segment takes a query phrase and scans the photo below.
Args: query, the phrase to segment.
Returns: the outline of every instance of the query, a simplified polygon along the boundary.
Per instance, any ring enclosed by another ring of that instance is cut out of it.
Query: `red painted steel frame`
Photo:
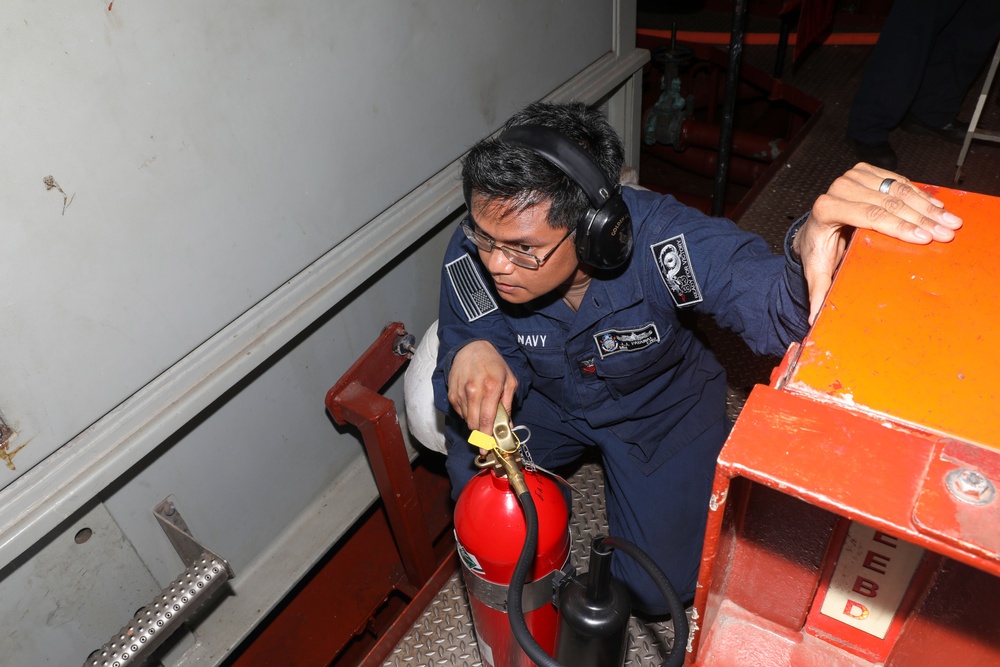
[[[352,424],[360,428],[383,502],[360,520],[290,598],[233,660],[233,666],[283,665],[290,667],[326,667],[331,664],[370,667],[380,666],[457,568],[454,543],[446,537],[435,546],[433,540],[444,535],[451,525],[452,507],[448,477],[419,463],[412,469],[393,402],[376,393],[399,372],[408,359],[400,347],[407,337],[402,323],[391,323],[326,395],[326,406],[338,424]]]
[[[1000,306],[991,277],[1000,273],[1000,199],[922,185],[966,221],[953,243],[914,246],[871,233],[857,233],[816,324],[801,346],[793,345],[772,377],[772,385],[754,388],[720,456],[713,490],[695,606],[696,616],[688,665],[864,665],[1000,665],[1000,498],[981,506],[960,502],[947,491],[945,476],[954,469],[971,469],[1000,484],[1000,428],[997,417],[1000,358]],[[883,640],[821,615],[817,611],[851,520],[926,550]]]
[[[426,583],[437,568],[426,523],[422,513],[409,459],[402,438],[394,403],[377,393],[399,370],[409,358],[394,351],[397,342],[407,335],[402,323],[392,323],[327,393],[325,402],[330,413],[340,425],[352,424],[361,430],[378,487],[410,582],[418,587]]]
[[[380,666],[457,569],[453,546],[447,552],[439,546],[440,565],[431,578],[414,596],[401,592],[415,589],[408,581],[383,508],[377,507],[369,516],[359,521],[330,557],[284,605],[252,641],[241,650],[231,667],[258,667],[272,665],[284,667],[327,667],[334,659],[337,666],[357,665],[367,667]],[[418,465],[414,473],[423,493],[423,501],[436,500],[425,508],[435,531],[441,533],[451,526],[451,509],[449,500],[450,482]]]

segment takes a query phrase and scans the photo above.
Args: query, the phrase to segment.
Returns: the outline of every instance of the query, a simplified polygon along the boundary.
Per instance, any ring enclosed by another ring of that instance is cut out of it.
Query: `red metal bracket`
[[[353,424],[361,431],[379,491],[383,500],[391,529],[409,581],[415,588],[419,588],[432,577],[437,567],[427,523],[423,515],[409,459],[402,437],[394,402],[376,393],[403,367],[409,358],[403,350],[407,348],[408,336],[403,323],[395,322],[387,326],[376,340],[326,394],[325,405],[339,425]]]

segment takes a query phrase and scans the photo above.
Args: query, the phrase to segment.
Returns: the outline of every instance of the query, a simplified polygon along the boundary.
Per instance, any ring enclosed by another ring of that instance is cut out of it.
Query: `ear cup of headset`
[[[619,267],[626,263],[631,256],[633,245],[632,227],[630,214],[621,195],[620,186],[615,186],[614,193],[600,209],[591,208],[577,226],[576,241],[576,249],[578,257],[581,261],[601,269],[611,269]]]
[[[621,194],[621,185],[612,185],[592,156],[578,144],[553,128],[537,125],[521,125],[506,130],[499,137],[500,141],[515,144],[531,150],[550,162],[580,187],[592,206],[578,223],[576,233],[576,250],[579,260],[601,269],[613,269],[625,264],[631,256],[633,244],[631,217]]]

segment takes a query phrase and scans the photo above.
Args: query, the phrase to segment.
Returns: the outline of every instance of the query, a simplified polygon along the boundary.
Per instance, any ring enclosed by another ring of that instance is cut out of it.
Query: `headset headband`
[[[499,140],[503,142],[518,145],[536,152],[558,168],[578,185],[587,197],[594,209],[600,209],[611,196],[614,188],[592,157],[582,147],[559,132],[549,127],[529,124],[517,126],[507,130],[500,135]]]
[[[620,186],[613,185],[592,156],[573,140],[552,128],[538,125],[520,125],[507,130],[500,135],[499,141],[520,146],[537,154],[559,169],[578,186],[590,202],[591,207],[576,223],[576,252],[579,260],[601,269],[614,269],[626,263],[631,256],[633,244],[630,214],[621,194]]]

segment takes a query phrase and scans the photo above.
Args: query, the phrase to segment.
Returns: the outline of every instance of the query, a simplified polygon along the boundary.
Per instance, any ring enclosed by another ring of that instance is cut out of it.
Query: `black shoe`
[[[878,167],[892,171],[897,169],[898,161],[896,153],[888,142],[884,142],[864,143],[857,140],[853,140],[854,145],[858,158],[862,161]]]
[[[957,120],[952,121],[942,127],[933,127],[921,121],[911,114],[907,114],[901,123],[900,128],[913,134],[934,135],[949,142],[959,144],[963,144],[968,130],[968,124]]]

